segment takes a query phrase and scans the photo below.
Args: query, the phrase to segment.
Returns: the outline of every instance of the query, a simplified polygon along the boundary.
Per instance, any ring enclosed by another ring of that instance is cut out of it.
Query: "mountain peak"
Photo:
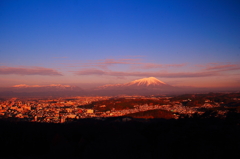
[[[144,78],[132,81],[132,82],[126,84],[126,85],[130,85],[145,86],[156,86],[161,85],[165,85],[167,84],[163,82],[154,77],[147,77],[149,78]]]
[[[165,83],[154,77],[147,77],[149,78],[144,78],[132,81],[128,83],[122,84],[118,84],[106,85],[99,87],[95,89],[99,94],[106,95],[117,95],[121,94],[130,95],[152,95],[157,94],[168,93],[175,89],[174,87]]]

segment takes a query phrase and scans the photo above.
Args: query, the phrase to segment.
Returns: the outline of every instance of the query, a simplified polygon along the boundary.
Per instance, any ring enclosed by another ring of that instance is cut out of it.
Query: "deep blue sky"
[[[240,1],[232,0],[201,0],[197,1],[187,0],[111,0],[107,1],[101,0],[57,0],[0,0],[0,81],[6,84],[32,84],[69,83],[83,83],[87,81],[105,83],[123,82],[149,75],[156,75],[159,79],[163,79],[176,84],[184,80],[193,83],[201,77],[206,79],[201,79],[212,81],[219,76],[223,77],[230,74],[232,75],[231,82],[227,84],[223,82],[230,79],[222,79],[222,85],[239,82],[240,46]],[[35,82],[31,81],[40,76],[41,81]],[[12,82],[6,82],[18,76],[19,80],[12,80]],[[141,75],[137,74],[133,76],[129,75],[137,72],[143,73]],[[183,64],[182,68],[174,66]],[[73,78],[76,80],[70,80],[66,78]],[[204,73],[209,74],[202,77]]]

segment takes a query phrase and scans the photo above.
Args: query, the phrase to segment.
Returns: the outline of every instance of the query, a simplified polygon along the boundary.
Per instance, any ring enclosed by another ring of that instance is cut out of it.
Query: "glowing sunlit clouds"
[[[173,78],[177,78],[194,77],[205,77],[217,75],[217,72],[214,71],[210,72],[178,72],[174,73],[166,72],[129,72],[111,71],[105,71],[97,69],[86,69],[79,71],[75,72],[75,74],[80,75],[100,75],[117,76],[129,76],[146,77],[156,77]]]
[[[50,68],[38,67],[27,68],[21,67],[14,67],[0,66],[0,74],[3,75],[15,74],[18,75],[39,75],[56,76],[62,76],[62,74],[56,70]]]

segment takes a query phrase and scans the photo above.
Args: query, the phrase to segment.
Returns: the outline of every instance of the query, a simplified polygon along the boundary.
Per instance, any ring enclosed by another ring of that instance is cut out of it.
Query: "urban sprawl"
[[[85,118],[89,118],[102,119],[108,117],[114,117],[125,116],[129,114],[151,110],[165,110],[171,112],[177,120],[181,114],[182,115],[203,114],[206,109],[216,109],[218,113],[217,116],[223,116],[230,110],[224,109],[229,107],[227,101],[234,102],[238,105],[240,101],[239,93],[233,96],[229,94],[223,96],[225,100],[218,100],[215,97],[219,97],[219,95],[215,95],[214,97],[210,94],[205,96],[201,98],[201,102],[196,100],[195,95],[188,96],[179,98],[171,97],[154,97],[132,96],[111,97],[107,96],[87,97],[71,97],[67,98],[45,99],[24,99],[12,98],[3,100],[0,100],[0,118],[13,118],[22,121],[40,122],[63,123],[71,120],[75,120]],[[102,101],[111,101],[110,103],[113,105],[120,103],[125,100],[131,101],[132,100],[142,100],[140,104],[136,104],[128,107],[120,108],[114,107],[108,108],[108,104],[102,104],[101,100]]]

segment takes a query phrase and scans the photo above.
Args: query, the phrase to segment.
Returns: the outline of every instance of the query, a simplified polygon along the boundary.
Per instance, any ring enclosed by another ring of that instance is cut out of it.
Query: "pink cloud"
[[[94,61],[91,63],[90,61],[90,64],[101,64],[105,65],[120,64],[135,64],[139,62],[141,60],[139,59],[103,59],[105,60],[100,60]]]
[[[225,71],[236,70],[240,69],[240,66],[235,64],[231,64],[219,65],[217,64],[213,66],[207,66],[205,70],[218,70]]]
[[[182,67],[187,65],[185,63],[181,64],[166,64],[148,63],[142,62],[142,59],[105,59],[103,60],[90,61],[85,63],[79,64],[83,67],[97,67],[102,69],[106,69],[110,66],[117,65],[130,65],[132,69],[146,69],[161,68],[178,67]]]
[[[240,64],[224,63],[208,63],[204,65],[197,65],[195,66],[203,68],[203,70],[208,71],[219,71],[219,72],[235,70],[240,70]]]
[[[104,71],[96,69],[87,69],[80,71],[76,72],[77,75],[106,75],[106,71]]]
[[[96,69],[87,69],[89,70],[84,70],[76,72],[74,72],[78,75],[100,75],[117,76],[117,77],[124,76],[130,76],[147,77],[151,77],[149,76],[157,77],[174,78],[178,78],[195,77],[206,77],[219,75],[219,73],[215,71],[196,72],[181,72],[177,73],[161,72],[128,72],[108,71],[104,71]]]
[[[0,66],[0,74],[5,75],[11,74],[22,75],[41,75],[56,76],[56,75],[58,76],[62,76],[62,74],[55,70],[49,68],[39,67],[28,68],[22,67],[12,67]]]
[[[102,69],[106,69],[111,66],[116,65],[128,65],[139,64],[139,61],[142,59],[103,59],[99,60],[90,60],[86,62],[76,62],[72,63],[74,62],[68,63],[60,63],[67,66],[68,67],[86,67],[84,68],[91,67],[97,67]]]
[[[102,59],[101,60],[87,61],[89,62],[81,63],[78,65],[81,67],[97,67],[102,69],[106,69],[111,66],[116,65],[128,65],[139,64],[139,61],[142,59],[106,59],[102,60]]]
[[[149,63],[140,63],[144,66],[140,66],[140,68],[147,69],[157,68],[161,68],[176,67],[182,67],[187,65],[185,63],[181,64],[163,64]]]
[[[143,59],[139,58],[126,58],[124,59],[107,59],[91,60],[83,62],[83,61],[67,63],[60,63],[63,65],[74,68],[75,67],[94,68],[98,69],[109,70],[110,68],[111,67],[120,65],[131,70],[142,69],[148,69],[161,68],[178,67],[182,67],[186,66],[186,63],[178,64],[165,64],[151,63],[147,63],[143,62]]]
[[[133,76],[144,77],[148,77],[152,76],[154,77],[175,78],[181,78],[202,77],[222,76],[226,76],[226,71],[236,70],[240,70],[240,66],[235,64],[224,64],[214,63],[210,63],[204,66],[198,66],[201,67],[206,67],[203,69],[198,71],[188,72],[160,72],[154,71],[156,72],[150,71],[146,72],[146,71],[143,72],[137,71],[126,72],[120,71],[103,70],[99,69],[87,69],[76,72],[75,73],[75,74],[80,75],[103,75],[119,77]],[[151,69],[152,68],[159,68],[178,67],[182,67],[187,65],[185,63],[181,64],[165,64],[145,63],[136,63],[140,65],[139,68]],[[104,61],[110,63],[114,63],[117,61],[108,60],[110,61]]]

